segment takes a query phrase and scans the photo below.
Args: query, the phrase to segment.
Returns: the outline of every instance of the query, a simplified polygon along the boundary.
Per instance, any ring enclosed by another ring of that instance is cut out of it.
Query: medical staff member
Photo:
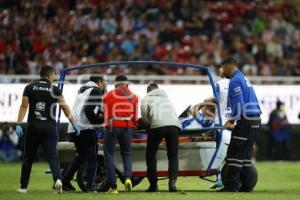
[[[132,188],[131,175],[132,171],[131,148],[131,139],[132,129],[136,126],[138,118],[138,97],[128,88],[129,82],[126,76],[120,75],[115,78],[115,89],[107,93],[104,98],[103,101],[105,119],[104,150],[104,155],[106,166],[108,173],[108,182],[110,187],[107,193],[111,193],[115,194],[119,192],[118,191],[116,181],[114,162],[115,147],[117,142],[118,142],[120,146],[121,156],[123,161],[125,181],[125,190],[130,192]]]
[[[78,126],[80,129],[80,134],[77,135],[73,129],[71,124],[69,124],[68,131],[70,134],[71,138],[75,145],[77,154],[72,161],[65,173],[62,180],[63,184],[63,191],[73,191],[76,189],[72,186],[71,182],[76,172],[84,162],[88,162],[86,177],[87,181],[86,188],[85,192],[94,192],[93,184],[96,175],[98,150],[97,141],[96,130],[101,128],[101,124],[103,123],[104,119],[102,104],[102,98],[106,90],[106,85],[102,76],[96,75],[91,75],[89,81],[82,86],[80,88],[76,97],[74,105],[72,109],[72,113],[77,120]]]
[[[237,61],[233,58],[229,57],[223,61],[221,65],[224,71],[224,76],[230,79],[228,94],[228,99],[231,110],[231,119],[226,122],[225,127],[229,128],[233,128],[231,140],[227,152],[227,157],[226,159],[229,171],[228,172],[228,178],[222,182],[224,182],[224,188],[220,192],[236,192],[240,191],[247,192],[251,192],[252,188],[248,184],[251,177],[252,179],[250,170],[252,165],[251,161],[252,155],[252,151],[261,123],[260,114],[261,116],[261,110],[253,87],[246,77],[244,75],[238,68]],[[241,180],[241,172],[245,176]]]
[[[57,146],[58,136],[55,117],[56,117],[56,105],[58,103],[69,120],[73,127],[75,132],[79,133],[79,129],[76,124],[69,107],[66,103],[58,87],[54,86],[53,83],[55,77],[53,68],[49,66],[43,66],[40,71],[40,80],[33,82],[26,86],[23,93],[22,102],[19,110],[16,128],[15,131],[19,136],[23,135],[23,131],[21,125],[29,105],[28,121],[28,127],[25,136],[24,154],[20,182],[20,188],[16,191],[19,193],[27,193],[27,188],[29,181],[33,161],[38,147],[42,145],[51,170],[54,182],[54,188],[57,193],[62,193],[62,185],[60,169],[57,150]]]
[[[158,192],[157,177],[157,165],[156,154],[160,144],[163,138],[165,139],[167,148],[168,163],[169,183],[169,192],[177,192],[176,184],[178,169],[179,162],[178,161],[178,137],[181,131],[181,123],[178,118],[176,114],[175,109],[172,103],[169,99],[167,93],[163,90],[158,88],[158,85],[155,83],[150,83],[147,88],[147,94],[141,103],[141,111],[142,119],[143,123],[150,127],[148,132],[147,143],[146,155],[147,175],[150,185],[146,192]]]

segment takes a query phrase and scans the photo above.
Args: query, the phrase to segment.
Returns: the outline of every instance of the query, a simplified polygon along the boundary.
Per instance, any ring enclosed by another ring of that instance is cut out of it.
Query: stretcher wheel
[[[253,191],[253,190],[257,183],[258,179],[258,173],[256,168],[253,164],[252,166],[247,168],[247,170],[242,170],[241,177],[241,184],[240,191],[243,192],[249,192]],[[246,175],[247,173],[247,177]],[[249,175],[250,173],[250,177]]]
[[[97,172],[94,183],[94,187],[96,191],[101,192],[107,191],[109,189],[108,186],[107,182],[108,178],[106,168],[105,168],[103,159],[100,158],[97,165]],[[77,177],[76,175],[77,181],[77,183],[79,187],[82,191],[86,191],[86,187],[87,181],[86,181],[87,163],[84,163],[79,169],[77,172]]]
[[[252,164],[251,167],[247,167],[246,170],[244,168],[241,173],[241,178],[240,187],[239,191],[244,192],[250,192],[253,190],[257,183],[258,177],[258,175],[256,167]],[[225,164],[222,169],[221,176],[224,186],[228,184],[229,178],[228,174],[229,172],[229,168],[227,164]]]
[[[94,187],[96,191],[100,192],[104,192],[108,190],[109,189],[108,182],[108,177],[105,165],[104,164],[104,159],[100,157],[98,160],[97,167],[97,172],[94,183]],[[78,172],[77,170],[76,180],[77,178],[77,183],[79,187],[82,191],[86,191],[86,187],[87,183],[86,179],[87,165],[89,164],[85,163],[79,168]],[[132,177],[132,186],[134,187],[140,183],[144,178],[145,177]],[[121,173],[116,170],[116,173],[123,184],[125,181],[125,180]]]

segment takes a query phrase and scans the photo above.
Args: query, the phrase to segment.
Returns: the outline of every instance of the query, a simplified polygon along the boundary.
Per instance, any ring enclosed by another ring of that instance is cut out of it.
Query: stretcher
[[[213,127],[211,128],[195,129],[183,131],[179,138],[178,154],[179,162],[179,171],[178,176],[197,176],[204,179],[211,176],[217,176],[221,173],[220,169],[225,158],[227,149],[231,136],[231,132],[227,130],[224,130],[220,127]],[[147,172],[145,156],[146,154],[146,146],[147,140],[145,131],[135,131],[135,133],[141,134],[145,134],[145,138],[133,139],[131,140],[132,144],[132,166],[133,186],[137,185],[144,177],[147,177]],[[100,139],[98,143],[99,150],[98,151],[98,164],[97,177],[95,183],[95,188],[100,191],[105,191],[107,178],[104,162],[104,157],[102,139]],[[66,169],[74,156],[75,156],[75,145],[71,142],[58,142],[58,149],[62,170]],[[163,140],[157,153],[157,163],[158,177],[168,177],[168,162],[165,142]],[[123,173],[123,164],[119,147],[117,144],[115,156],[115,166],[116,172],[121,181],[124,181]],[[85,190],[85,181],[86,165],[83,165],[78,171],[76,180],[79,186],[82,190]],[[215,155],[218,146],[218,142],[220,142],[218,153]],[[222,138],[218,133],[219,131],[223,131]]]
[[[179,176],[196,176],[205,179],[212,176],[220,177],[222,163],[224,162],[231,135],[231,132],[222,128],[222,122],[219,101],[216,102],[217,108],[218,124],[213,124],[208,127],[194,127],[189,129],[183,130],[179,138],[179,147],[178,151],[179,163]],[[70,71],[75,70],[123,65],[129,66],[147,64],[145,65],[160,64],[164,66],[192,68],[202,71],[208,76],[213,92],[214,97],[217,99],[216,87],[210,71],[207,67],[197,65],[176,63],[172,62],[142,61],[125,61],[121,62],[113,62],[92,64],[62,69],[58,86],[62,91],[66,74]],[[132,181],[134,186],[140,183],[147,174],[145,157],[146,153],[146,142],[147,142],[145,130],[135,130],[135,134],[144,134],[143,139],[132,139]],[[95,186],[96,190],[101,191],[107,190],[107,175],[104,163],[102,140],[99,140],[98,163],[97,176],[95,182]],[[62,169],[64,171],[75,155],[75,148],[73,143],[66,141],[58,143],[58,148],[59,156]],[[157,163],[158,177],[168,177],[168,162],[166,150],[166,145],[162,142],[157,153]],[[115,156],[115,166],[116,172],[120,180],[124,183],[123,170],[123,163],[119,151],[119,146],[117,146]],[[83,164],[77,173],[76,179],[79,186],[84,192],[85,189],[85,175],[88,164]],[[60,121],[60,113],[59,111],[57,123],[59,127]]]

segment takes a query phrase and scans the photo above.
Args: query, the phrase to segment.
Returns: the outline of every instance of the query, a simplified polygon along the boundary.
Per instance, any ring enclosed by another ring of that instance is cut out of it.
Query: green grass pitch
[[[72,200],[108,199],[112,200],[116,199],[135,200],[144,200],[151,199],[160,200],[164,199],[177,200],[201,199],[206,200],[232,200],[237,199],[248,200],[287,200],[300,199],[300,163],[291,163],[279,162],[275,163],[256,163],[259,175],[259,181],[254,193],[217,193],[208,189],[208,188],[211,183],[202,180],[197,177],[183,177],[178,179],[178,183],[177,185],[181,192],[173,193],[167,192],[167,180],[159,181],[159,189],[162,191],[158,193],[144,193],[143,191],[149,186],[146,178],[141,184],[134,188],[132,192],[128,193],[124,192],[124,187],[119,182],[119,187],[120,193],[116,195],[103,193],[91,194],[81,193],[77,188],[77,192],[71,193],[56,194],[50,189],[52,184],[51,176],[44,173],[44,171],[49,167],[44,163],[34,163],[31,175],[31,179],[28,189],[28,194],[17,194],[16,191],[19,185],[20,168],[21,164],[0,164],[0,200],[36,200],[53,200],[57,199]],[[75,182],[73,184],[77,186]]]

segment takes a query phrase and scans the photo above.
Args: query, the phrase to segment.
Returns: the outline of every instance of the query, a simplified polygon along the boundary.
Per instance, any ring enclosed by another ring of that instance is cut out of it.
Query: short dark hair
[[[118,75],[117,77],[116,75],[115,81],[118,82],[128,81],[128,78],[124,75]]]
[[[148,93],[155,89],[158,89],[158,85],[155,83],[150,83],[147,88],[147,93]]]
[[[221,65],[228,66],[234,66],[238,67],[238,63],[237,63],[236,59],[233,58],[233,57],[229,57],[225,59],[221,64]]]
[[[120,85],[127,85],[127,87],[129,83],[128,82],[128,78],[124,75],[118,75],[117,77],[116,75],[115,82],[116,83],[114,83],[116,87]]]
[[[44,65],[46,66],[42,66],[40,70],[40,77],[47,77],[53,73],[54,71],[52,67],[48,65]]]
[[[103,82],[104,81],[103,77],[99,75],[93,74],[91,74],[90,77],[89,81],[91,81],[95,83],[100,82],[98,81]]]

